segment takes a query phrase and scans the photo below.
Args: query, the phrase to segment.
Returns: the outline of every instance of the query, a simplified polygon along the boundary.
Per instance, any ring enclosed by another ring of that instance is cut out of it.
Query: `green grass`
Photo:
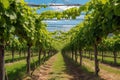
[[[103,64],[99,64],[100,68],[101,69],[102,69],[111,73],[120,74],[120,71],[118,69],[108,66],[107,66]],[[88,59],[83,58],[85,59],[82,60],[86,62],[90,65],[88,67],[92,69],[93,66],[94,68],[94,61],[92,61]],[[86,64],[86,66],[87,66],[87,65]]]
[[[82,64],[82,66],[80,66],[79,62],[80,64],[79,60],[80,60],[78,56],[77,62],[70,57],[70,55],[68,56],[69,55],[64,55],[64,58],[68,60],[69,61],[69,65],[68,66],[70,66],[70,65],[73,66],[73,70],[77,73],[83,76],[80,77],[79,76],[80,80],[89,80],[87,79],[92,80],[102,80],[102,78],[98,76],[98,77],[94,75],[94,70],[90,68],[92,67],[85,64]],[[71,80],[76,80],[74,78]],[[76,68],[78,69],[75,69]],[[72,73],[72,72],[71,71],[71,73]],[[74,76],[74,73],[73,74]]]
[[[61,53],[59,53],[55,55],[57,59],[55,60],[52,66],[52,72],[50,74],[50,79],[48,80],[65,80],[65,76],[64,78],[65,75],[64,72],[66,71],[63,71],[67,69],[66,68],[65,63],[63,57]]]
[[[9,56],[5,56],[5,63],[9,63],[12,62],[12,58],[12,56],[10,54]],[[19,57],[19,55],[15,55],[14,57],[14,61],[13,62],[16,61],[17,61],[27,58],[24,56]]]
[[[25,76],[26,72],[26,60],[22,60],[14,63],[11,63],[6,65],[6,69],[8,76],[9,80],[17,80],[21,79]],[[35,60],[33,62],[31,59],[31,66],[33,67],[34,66],[34,62],[38,61],[37,60],[37,57],[32,58]]]
[[[23,77],[27,76],[26,73],[26,59],[22,60],[16,62],[5,64],[5,66],[9,80],[22,80]],[[34,56],[36,57],[31,57],[31,71],[35,69],[35,67],[36,69],[38,65],[39,67],[38,62],[38,56]],[[42,55],[41,61],[43,61],[43,57]],[[48,57],[45,58],[48,59]]]
[[[26,58],[26,56],[24,56],[23,52],[20,57],[19,55],[16,51],[14,54],[14,61],[12,61],[12,56],[11,52],[6,52],[5,55],[6,53],[5,58],[5,63],[8,63],[17,61],[22,60]],[[36,56],[37,52],[36,54],[35,52],[33,56]]]
[[[62,72],[63,69],[64,71],[65,67],[65,63],[63,58],[61,54],[59,53],[55,55],[57,56],[57,58],[55,62],[53,64],[53,71],[58,72]]]
[[[104,63],[99,63],[100,69],[104,70],[110,73],[115,73],[113,74],[119,75],[120,74],[120,70],[114,67],[108,65],[102,64]],[[95,59],[91,60],[87,58],[83,58],[83,66],[90,72],[94,72],[94,60]],[[106,62],[113,62],[113,58],[109,57],[107,57],[105,58]],[[98,57],[101,61],[101,56],[99,56]],[[90,55],[87,54],[86,56],[88,57]],[[118,58],[118,63],[120,61],[118,57],[117,60]],[[78,64],[79,62],[79,56],[78,58]],[[93,58],[94,58],[94,57],[93,56]]]
[[[80,70],[80,72],[83,76],[84,75],[84,80],[87,80],[85,78],[88,77],[93,76],[93,80],[99,80],[99,77],[94,76],[93,71],[94,70],[89,70],[92,68],[88,67],[86,69],[86,65],[85,67],[84,65],[80,67],[79,63],[77,63],[74,61],[69,57],[65,55],[61,56],[63,55],[59,53],[57,54],[56,55],[57,58],[56,61],[54,61],[52,68],[52,72],[50,74],[50,79],[48,80],[74,80],[77,78],[73,77],[76,75],[71,71],[73,70],[77,70],[79,68]],[[80,73],[77,71],[75,72],[78,73]],[[82,76],[81,79],[79,80],[82,80]],[[75,69],[76,67],[77,69]],[[70,66],[72,67],[69,67]]]
[[[76,64],[75,60],[72,59],[70,55],[68,56],[64,56],[68,58],[70,62],[74,65],[80,66],[82,70],[85,72],[90,73],[94,71],[90,68],[90,67],[83,64],[82,65],[81,67],[80,65],[79,62],[80,64],[80,59],[79,58],[81,57],[78,57],[77,62]]]
[[[111,64],[109,65],[114,65],[114,60],[113,55],[112,57],[104,57],[104,63]],[[117,65],[120,65],[120,58],[116,58],[117,60]],[[102,56],[98,55],[99,62],[100,60],[102,63]],[[87,54],[86,55],[89,59],[89,54]],[[94,59],[94,55],[92,55],[92,59]],[[109,55],[107,56],[111,55],[107,53]],[[85,54],[82,55],[85,56]]]
[[[25,68],[26,63],[25,60],[23,60],[9,65],[6,65],[6,69],[8,76],[9,80],[19,80],[20,77],[20,79],[25,75],[26,67]]]
[[[117,69],[113,67],[104,65],[105,64],[100,64],[100,68],[107,71],[111,73],[120,74],[120,71]],[[111,57],[104,57],[104,62],[102,63],[105,63],[110,65],[114,65],[114,59]],[[94,60],[93,62],[94,58],[94,55],[92,55],[93,60],[92,61],[89,59],[85,59],[85,57],[83,61],[87,62],[90,66],[85,65],[87,66],[85,67],[91,68],[89,67],[94,67]],[[117,58],[117,65],[120,65],[120,58]],[[102,62],[102,57],[103,56],[98,56],[99,61]],[[87,54],[86,56],[88,57],[90,55]]]

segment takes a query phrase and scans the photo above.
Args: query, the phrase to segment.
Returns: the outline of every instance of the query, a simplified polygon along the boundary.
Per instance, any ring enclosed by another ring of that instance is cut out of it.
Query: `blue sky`
[[[89,0],[24,0],[27,2],[37,4],[45,4],[56,3],[69,4],[84,4]]]
[[[76,18],[80,20],[51,20],[43,21],[48,24],[47,29],[50,31],[57,31],[55,30],[68,31],[69,30],[77,24],[79,23],[84,19],[84,15],[80,15],[80,16]],[[88,1],[90,0],[24,0],[28,3],[33,4],[84,4]],[[53,6],[55,7],[51,6],[49,7],[40,9],[39,11],[38,9],[38,13],[40,13],[47,10],[51,10],[62,11],[68,9],[72,7],[75,7],[73,6],[69,6],[71,7],[65,6]]]

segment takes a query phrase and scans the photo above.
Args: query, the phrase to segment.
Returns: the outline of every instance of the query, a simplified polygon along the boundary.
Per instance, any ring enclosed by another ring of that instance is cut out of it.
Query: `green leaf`
[[[101,0],[102,4],[107,4],[105,3],[109,0]]]
[[[114,11],[115,15],[120,16],[120,4],[118,4],[116,3],[114,7]]]
[[[8,18],[9,16],[11,20],[17,19],[17,17],[15,13],[16,12],[10,11],[6,11],[5,13]]]
[[[7,8],[9,7],[9,1],[7,0],[0,0],[0,1],[6,9]]]

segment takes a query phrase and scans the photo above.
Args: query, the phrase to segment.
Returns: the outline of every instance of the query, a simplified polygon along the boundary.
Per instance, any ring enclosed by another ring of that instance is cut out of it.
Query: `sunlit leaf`
[[[9,1],[7,0],[0,0],[0,2],[5,6],[3,7],[8,8],[9,6]]]

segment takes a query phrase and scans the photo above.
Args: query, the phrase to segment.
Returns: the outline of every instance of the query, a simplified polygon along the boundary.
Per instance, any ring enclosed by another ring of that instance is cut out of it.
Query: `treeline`
[[[86,51],[90,50],[94,51],[94,55],[95,69],[95,74],[97,77],[100,70],[99,68],[98,51],[104,52],[103,53],[104,55],[105,51],[109,51],[113,52],[114,57],[114,61],[115,65],[117,63],[116,59],[117,55],[116,54],[120,49],[120,23],[119,25],[120,17],[120,12],[118,11],[120,8],[120,1],[118,0],[91,0],[87,3],[82,7],[81,7],[84,12],[86,12],[85,19],[82,23],[78,24],[75,28],[71,29],[72,30],[68,32],[67,35],[71,37],[67,38],[68,41],[69,39],[69,43],[66,44],[62,50],[63,53],[67,55],[69,55],[70,52],[71,54],[72,59],[74,56],[77,63],[78,54],[79,52],[80,60],[80,65],[82,65],[82,63],[83,51],[86,50]],[[112,35],[110,37],[110,34],[114,34]]]
[[[41,52],[45,53],[44,54],[45,57],[47,55],[45,54],[51,55],[55,54],[57,51],[55,47],[54,48],[52,43],[55,41],[52,38],[52,34],[47,31],[45,27],[46,27],[46,24],[42,22],[43,18],[42,20],[41,15],[38,15],[36,9],[37,11],[37,8],[33,8],[28,6],[24,1],[25,0],[4,0],[6,1],[1,0],[0,3],[0,80],[6,80],[5,77],[5,63],[4,59],[5,55],[5,50],[7,51],[11,51],[12,53],[12,57],[14,62],[14,54],[15,50],[17,50],[19,51],[19,55],[21,55],[21,52],[23,52],[27,51],[26,64],[27,62],[27,74],[32,74],[30,73],[31,67],[30,69],[31,53],[31,48],[35,50],[35,48],[37,52],[39,52],[38,58],[40,64],[40,60]]]

